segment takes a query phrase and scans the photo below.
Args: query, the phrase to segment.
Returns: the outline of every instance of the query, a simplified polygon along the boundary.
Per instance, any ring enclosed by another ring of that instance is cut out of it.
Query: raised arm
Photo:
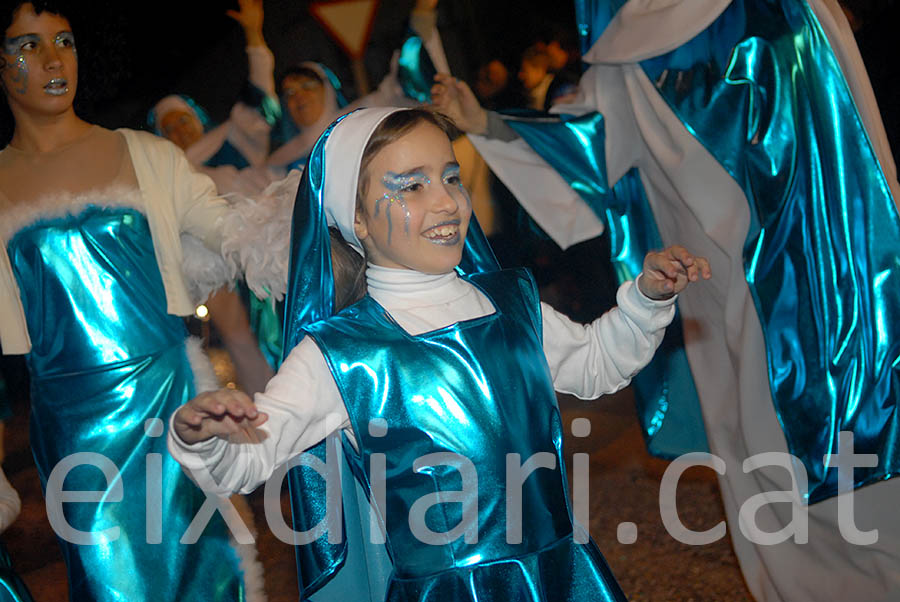
[[[242,27],[245,36],[249,65],[249,81],[272,98],[277,98],[273,73],[274,69],[274,58],[263,37],[263,31],[264,13],[262,0],[239,0],[239,10],[226,10],[226,15],[235,20]]]
[[[637,280],[624,283],[617,293],[617,306],[588,325],[575,323],[546,305],[542,306],[543,318],[544,348],[556,390],[585,399],[590,399],[622,389],[651,360],[675,312],[675,295],[692,282],[712,277],[706,259],[693,256],[681,247],[673,247],[658,253],[649,253],[645,259],[643,271]]]

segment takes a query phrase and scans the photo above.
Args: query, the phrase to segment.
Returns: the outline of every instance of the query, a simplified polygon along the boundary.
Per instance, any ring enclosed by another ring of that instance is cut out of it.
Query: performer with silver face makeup
[[[207,499],[182,474],[178,465],[164,454],[163,420],[179,405],[210,384],[196,379],[212,371],[196,344],[190,346],[180,317],[194,311],[182,265],[184,258],[179,233],[192,233],[217,253],[226,208],[208,177],[194,173],[180,149],[153,135],[127,130],[110,131],[82,120],[73,109],[79,72],[71,23],[54,2],[35,0],[9,4],[2,15],[3,51],[0,83],[16,124],[12,140],[0,153],[0,343],[4,353],[26,354],[31,378],[31,442],[47,505],[49,519],[59,539],[68,572],[70,600],[119,601],[248,600],[235,549],[230,546],[222,513],[215,513],[193,545],[179,542]],[[67,492],[78,491],[86,501],[71,503],[62,495],[63,483]]]
[[[587,326],[577,325],[539,301],[534,281],[526,270],[500,271],[474,218],[451,145],[452,126],[443,116],[423,110],[386,108],[356,110],[329,127],[314,147],[295,202],[292,272],[285,314],[289,355],[256,404],[239,392],[225,390],[196,397],[172,415],[169,450],[204,486],[221,492],[251,491],[286,463],[337,428],[345,434],[343,450],[358,480],[374,503],[391,566],[385,570],[374,544],[352,540],[301,564],[302,598],[442,602],[489,599],[528,602],[622,601],[626,599],[596,547],[571,520],[561,443],[563,429],[553,389],[591,398],[620,389],[651,358],[674,312],[674,297],[691,282],[710,277],[708,262],[677,246],[647,255],[641,277],[620,287],[619,306]],[[332,269],[328,226],[336,227],[355,252],[366,255],[368,295],[345,309],[333,305],[347,275]],[[518,541],[508,533],[516,528],[515,513],[505,509],[516,492],[496,486],[505,481],[510,453],[527,459],[543,451],[551,456],[552,466],[528,476],[521,516],[545,518],[525,525]],[[309,490],[295,498],[295,518],[326,501]],[[424,498],[454,501],[436,504],[442,511],[422,512]],[[457,459],[449,470],[433,454]],[[478,474],[475,486],[466,474],[469,466]],[[348,534],[357,515],[347,510]],[[375,465],[389,467],[379,477]],[[354,495],[344,488],[345,504]]]

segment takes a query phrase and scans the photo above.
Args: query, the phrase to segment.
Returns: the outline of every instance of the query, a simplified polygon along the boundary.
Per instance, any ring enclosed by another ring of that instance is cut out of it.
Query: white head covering
[[[337,226],[345,240],[361,252],[362,245],[355,235],[354,227],[359,171],[364,150],[372,134],[379,124],[389,115],[402,109],[393,107],[359,109],[342,118],[331,133],[325,144],[325,180],[323,190],[323,209],[329,226]]]
[[[300,66],[316,71],[323,83],[324,96],[322,113],[316,122],[309,126],[301,128],[300,132],[270,155],[267,162],[270,165],[279,167],[288,165],[308,154],[312,147],[323,132],[341,113],[336,92],[328,75],[323,69],[321,65],[315,62],[303,62]]]
[[[173,111],[177,110],[186,112],[194,116],[202,122],[202,120],[193,107],[188,104],[180,95],[168,95],[159,100],[154,106],[152,110],[156,124],[159,124],[165,115]]]

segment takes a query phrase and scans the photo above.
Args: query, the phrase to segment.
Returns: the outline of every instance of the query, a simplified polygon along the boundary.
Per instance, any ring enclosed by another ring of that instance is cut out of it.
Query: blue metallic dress
[[[560,416],[548,366],[543,359],[541,314],[536,286],[525,270],[474,274],[468,278],[491,299],[497,312],[412,337],[370,296],[337,315],[306,327],[325,357],[347,407],[359,449],[345,443],[345,453],[357,478],[376,501],[380,490],[384,499],[376,504],[393,567],[385,599],[389,601],[448,602],[500,600],[527,602],[622,601],[626,599],[594,543],[576,543],[568,499]],[[508,516],[506,495],[507,461],[517,453],[522,464],[537,453],[554,460],[554,468],[533,471],[522,484],[520,542],[506,534],[517,522]],[[373,487],[370,478],[374,457],[386,459],[385,485]],[[433,503],[421,512],[421,523],[412,518],[426,499]],[[430,531],[437,538],[426,545],[421,538]],[[466,536],[458,532],[460,523],[468,524]],[[380,429],[371,427],[378,418],[384,421]],[[466,523],[470,510],[478,519]]]
[[[236,553],[231,549],[222,517],[216,512],[195,545],[178,543],[206,498],[165,451],[164,422],[172,412],[194,394],[193,374],[188,362],[183,321],[166,313],[166,299],[147,221],[139,211],[124,207],[105,208],[89,205],[74,214],[43,219],[19,230],[8,242],[8,253],[21,296],[33,349],[27,357],[32,381],[31,443],[48,504],[48,516],[57,533],[67,565],[71,600],[126,601],[244,600]],[[99,492],[83,494],[88,501],[54,504],[53,481],[65,491]],[[66,474],[60,461],[73,460]]]

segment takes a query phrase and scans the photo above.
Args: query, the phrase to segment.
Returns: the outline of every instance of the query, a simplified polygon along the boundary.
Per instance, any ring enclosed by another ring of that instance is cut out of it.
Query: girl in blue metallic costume
[[[169,449],[201,485],[223,492],[252,490],[293,458],[334,430],[344,432],[347,461],[372,501],[391,563],[390,577],[377,588],[371,561],[361,568],[347,554],[325,567],[317,581],[305,583],[304,598],[320,587],[322,599],[338,599],[331,585],[341,585],[343,599],[407,601],[511,600],[528,601],[625,600],[596,546],[572,520],[561,447],[563,431],[554,389],[590,398],[622,388],[651,357],[673,315],[674,296],[692,281],[711,277],[707,262],[678,247],[647,255],[641,277],[620,287],[618,307],[587,326],[576,324],[539,302],[534,281],[525,270],[500,271],[475,221],[451,146],[449,123],[427,110],[363,109],[338,120],[316,143],[295,204],[292,276],[288,301],[288,342],[297,342],[274,379],[254,403],[241,393],[225,391],[198,396],[173,415]],[[335,291],[327,222],[366,260],[367,296],[334,315]],[[518,481],[515,474],[527,459],[544,468]],[[362,583],[354,592],[340,576],[352,571]]]
[[[197,379],[205,376],[198,346],[187,346],[181,316],[194,308],[181,267],[184,256],[178,233],[191,232],[212,249],[219,249],[225,207],[208,178],[195,173],[176,146],[153,135],[126,130],[110,131],[81,120],[72,109],[79,76],[75,39],[69,21],[55,4],[38,0],[18,3],[3,16],[2,89],[15,120],[14,138],[0,154],[0,315],[0,336],[4,353],[26,354],[31,377],[31,443],[47,501],[48,517],[57,534],[68,570],[70,599],[105,601],[211,600],[234,601],[249,599],[221,512],[180,541],[208,499],[184,478],[178,465],[164,455],[164,418],[205,386]]]

